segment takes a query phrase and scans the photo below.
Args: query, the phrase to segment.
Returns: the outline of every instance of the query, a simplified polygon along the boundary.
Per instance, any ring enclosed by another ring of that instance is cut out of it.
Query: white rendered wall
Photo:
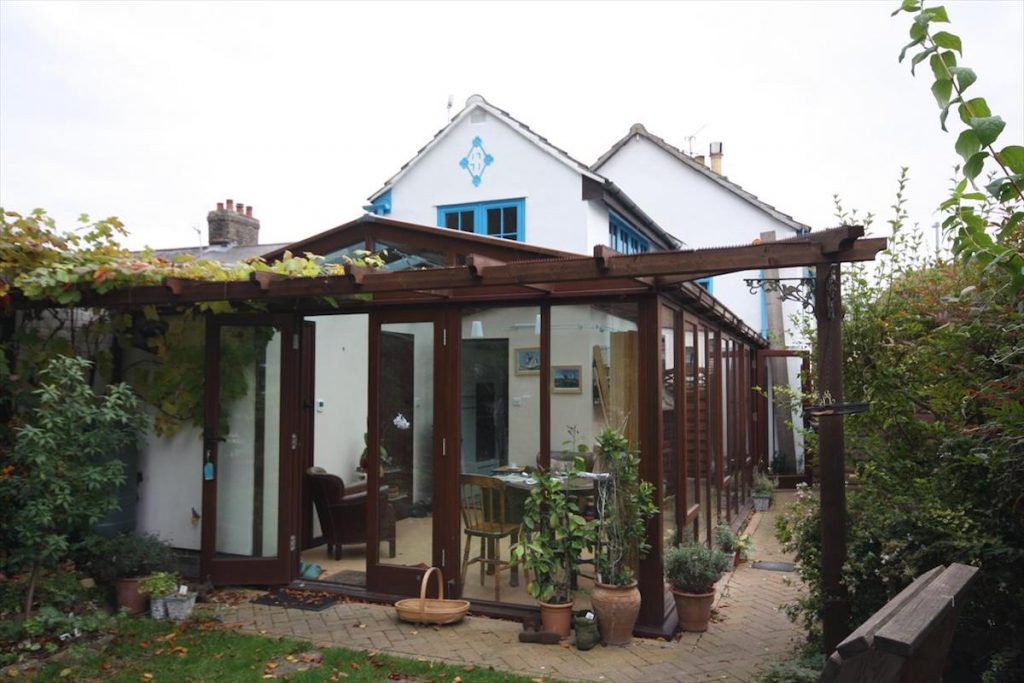
[[[199,550],[201,542],[201,522],[193,522],[192,509],[202,514],[202,431],[197,427],[185,426],[171,437],[159,437],[150,431],[144,445],[140,450],[139,469],[142,477],[138,490],[139,497],[136,510],[136,529],[138,533],[155,535],[180,549]]]
[[[748,245],[763,232],[774,231],[778,240],[795,236],[795,231],[695,170],[687,167],[679,160],[644,138],[633,136],[599,171],[615,182],[664,229],[685,242],[687,248],[697,248]],[[714,277],[713,294],[752,328],[760,332],[762,328],[760,299],[758,294],[751,294],[742,279],[761,277],[759,272],[749,271]],[[799,310],[798,305],[787,302],[784,306],[787,343],[797,339],[796,331],[788,317]],[[802,277],[802,268],[780,270],[780,277]]]
[[[433,226],[437,225],[437,206],[519,198],[525,198],[525,242],[539,246],[586,254],[588,247],[586,203],[581,199],[582,183],[580,174],[537,147],[503,122],[486,113],[483,121],[474,124],[468,115],[452,129],[392,186],[392,211],[389,218]],[[471,148],[473,139],[480,136],[484,150],[495,159],[483,172],[480,186],[474,186],[470,174],[458,164]]]

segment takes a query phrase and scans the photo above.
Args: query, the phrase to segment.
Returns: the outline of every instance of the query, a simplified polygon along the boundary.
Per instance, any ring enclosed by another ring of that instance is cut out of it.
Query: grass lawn
[[[177,624],[145,618],[123,618],[119,622],[114,639],[99,652],[82,649],[61,661],[48,663],[34,671],[23,671],[13,676],[10,671],[1,672],[6,680],[57,681],[176,682],[242,682],[277,679],[296,682],[317,681],[408,681],[440,683],[466,683],[529,682],[549,679],[527,678],[480,667],[444,665],[341,648],[317,648],[305,641],[242,634],[211,621],[196,621]],[[305,672],[296,669],[309,666]]]

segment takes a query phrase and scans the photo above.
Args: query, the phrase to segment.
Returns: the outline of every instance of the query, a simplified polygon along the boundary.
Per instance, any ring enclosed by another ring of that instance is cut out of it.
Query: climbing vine
[[[901,63],[912,50],[911,73],[927,58],[934,77],[931,89],[940,109],[940,125],[945,132],[949,115],[954,105],[965,128],[959,134],[954,147],[965,163],[958,168],[957,182],[950,195],[939,207],[946,215],[942,226],[952,237],[954,254],[966,261],[976,262],[987,272],[1001,272],[1006,278],[1006,284],[1018,292],[1024,290],[1024,263],[1020,235],[1024,212],[1024,146],[1013,144],[997,148],[996,142],[1005,128],[1005,120],[993,113],[984,97],[968,97],[966,92],[978,79],[972,69],[957,62],[963,55],[962,38],[948,31],[933,31],[933,25],[949,22],[948,12],[943,6],[927,7],[920,0],[904,0],[893,16],[903,12],[915,15],[910,28],[911,42],[904,46],[899,56]],[[977,186],[988,162],[990,171],[983,192]],[[1018,298],[1019,305],[1024,307],[1024,299]]]
[[[148,250],[133,253],[118,242],[128,232],[116,217],[95,221],[82,214],[77,230],[59,230],[51,216],[38,209],[26,215],[0,210],[0,446],[9,443],[21,417],[33,406],[38,371],[55,355],[79,356],[91,361],[92,381],[128,379],[142,399],[154,409],[154,431],[158,434],[171,434],[184,424],[202,425],[205,314],[231,312],[236,306],[220,301],[158,309],[152,306],[128,313],[78,306],[87,292],[101,294],[128,287],[160,285],[167,277],[209,282],[246,281],[255,272],[268,272],[295,278],[343,275],[347,264],[329,264],[320,256],[309,253],[298,256],[289,253],[269,264],[257,256],[233,264],[185,254],[167,259]],[[222,401],[244,396],[248,388],[243,373],[226,373],[227,381],[222,383]],[[226,341],[223,357],[225,363],[245,364],[246,352]],[[383,264],[382,255],[360,252],[347,262],[375,268]],[[111,377],[120,368],[125,376]]]

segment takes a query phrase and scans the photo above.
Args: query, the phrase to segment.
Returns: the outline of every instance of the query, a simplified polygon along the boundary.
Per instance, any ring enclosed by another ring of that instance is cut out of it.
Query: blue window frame
[[[437,225],[441,227],[522,242],[525,238],[525,198],[441,206],[438,207]]]
[[[622,254],[634,254],[648,252],[651,247],[650,242],[620,216],[613,211],[609,211],[609,247]]]

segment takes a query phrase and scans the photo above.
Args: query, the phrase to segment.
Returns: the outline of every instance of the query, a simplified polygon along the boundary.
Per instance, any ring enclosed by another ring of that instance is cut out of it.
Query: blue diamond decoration
[[[471,147],[469,151],[459,162],[459,166],[467,171],[470,175],[473,185],[477,187],[481,184],[483,174],[487,167],[491,165],[494,161],[494,157],[486,152],[483,146],[481,138],[477,136],[472,141]]]

